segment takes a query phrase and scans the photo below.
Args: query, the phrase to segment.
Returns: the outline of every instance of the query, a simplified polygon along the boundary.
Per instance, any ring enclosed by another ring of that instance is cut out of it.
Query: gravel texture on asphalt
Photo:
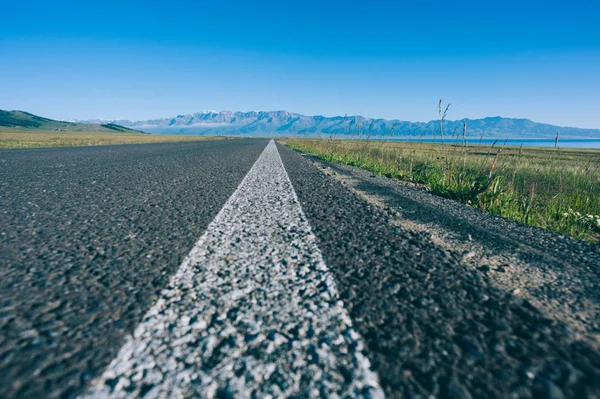
[[[369,362],[362,353],[363,345],[339,299],[335,284],[323,261],[314,237],[299,205],[274,143],[272,140],[241,184],[194,247],[156,304],[152,307],[102,376],[96,381],[87,396],[93,398],[158,397],[162,398],[267,397],[383,397],[376,376],[370,369]]]
[[[84,393],[102,393],[177,394],[167,387],[175,380],[183,396],[194,393],[227,397],[254,392],[256,396],[289,393],[298,396],[380,396],[377,379],[387,396],[424,398],[519,397],[600,397],[600,355],[591,338],[597,331],[598,248],[568,238],[514,224],[411,188],[402,189],[371,174],[357,177],[351,189],[322,171],[321,166],[280,145],[279,150],[290,180],[269,157],[258,175],[249,175],[248,191],[221,212],[236,215],[245,223],[225,223],[194,246],[263,151],[267,140],[226,140],[215,142],[0,151],[0,398],[60,397],[71,398]],[[470,259],[503,256],[512,264],[473,265]],[[373,205],[353,190],[374,191],[389,210]],[[515,280],[528,293],[524,297],[510,289]],[[564,306],[577,317],[549,311]],[[429,228],[435,224],[445,236],[433,237]],[[490,254],[468,256],[481,248]],[[151,368],[147,351],[158,361]],[[187,263],[173,276],[193,247]],[[269,186],[269,195],[255,188]]]
[[[489,276],[465,263],[460,255],[436,244],[428,233],[408,230],[396,223],[395,210],[387,212],[359,197],[338,181],[326,175],[310,161],[281,145],[280,153],[302,207],[316,237],[324,259],[337,284],[338,290],[355,328],[365,341],[373,370],[377,372],[383,389],[391,397],[426,397],[434,396],[450,398],[493,397],[600,397],[600,354],[594,347],[573,335],[565,324],[548,316],[527,300],[499,288]],[[521,236],[521,242],[537,241],[537,233]],[[439,202],[437,206],[443,213],[445,204]],[[435,212],[426,208],[422,212]],[[551,243],[547,251],[554,250]],[[570,241],[562,246],[570,247]]]
[[[0,397],[74,397],[82,392],[89,380],[99,375],[116,355],[124,341],[155,302],[186,255],[252,166],[267,144],[267,140],[223,140],[186,143],[0,151]]]

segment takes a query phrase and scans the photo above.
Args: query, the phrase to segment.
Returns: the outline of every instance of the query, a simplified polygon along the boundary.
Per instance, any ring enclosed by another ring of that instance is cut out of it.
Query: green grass
[[[600,150],[533,148],[505,147],[500,145],[488,146],[426,144],[422,143],[398,143],[325,139],[286,139],[286,143],[293,149],[317,155],[326,161],[357,166],[389,177],[421,184],[433,193],[456,200],[515,221],[556,231],[593,242],[600,242]]]
[[[220,137],[196,136],[164,135],[155,135],[136,133],[109,133],[87,132],[63,132],[36,130],[29,131],[25,129],[0,128],[0,148],[29,148],[50,147],[73,146],[86,146],[120,144],[137,144],[150,143],[191,141],[220,139]]]

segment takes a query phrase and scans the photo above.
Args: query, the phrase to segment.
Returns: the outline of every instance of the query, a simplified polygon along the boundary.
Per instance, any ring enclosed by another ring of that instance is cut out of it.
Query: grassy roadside
[[[27,148],[50,147],[73,146],[86,146],[120,144],[135,144],[169,142],[177,142],[220,139],[220,137],[196,136],[160,135],[120,133],[68,132],[44,131],[28,131],[24,129],[14,130],[16,129],[0,129],[0,148]]]
[[[600,242],[600,150],[508,147],[501,146],[447,145],[423,143],[399,143],[326,139],[286,139],[290,148],[317,155],[326,161],[357,166],[390,177],[422,184],[433,193],[459,201],[516,221],[549,229],[593,242]]]

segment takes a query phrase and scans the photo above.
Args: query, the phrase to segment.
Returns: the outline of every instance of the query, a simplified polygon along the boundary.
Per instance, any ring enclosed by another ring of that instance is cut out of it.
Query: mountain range
[[[360,116],[310,116],[284,111],[256,111],[244,112],[222,111],[202,111],[192,114],[178,115],[174,117],[139,121],[119,120],[87,120],[78,122],[100,124],[111,123],[150,133],[200,135],[286,136],[303,136],[336,135],[370,137],[408,136],[416,137],[439,136],[439,121],[421,122],[367,118]],[[463,122],[467,122],[467,136],[498,138],[518,137],[535,139],[540,138],[554,138],[558,132],[560,137],[581,138],[600,138],[600,129],[589,129],[570,127],[563,127],[542,123],[537,123],[530,120],[498,117],[489,117],[480,119],[444,120],[444,135],[449,137],[455,134],[462,136],[463,130]]]

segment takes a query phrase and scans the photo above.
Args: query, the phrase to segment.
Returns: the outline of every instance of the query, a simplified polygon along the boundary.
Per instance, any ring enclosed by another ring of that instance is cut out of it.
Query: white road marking
[[[363,352],[363,344],[340,300],[334,281],[329,273],[274,143],[270,142],[242,182],[186,258],[155,305],[151,308],[102,375],[94,381],[86,396],[93,398],[147,397],[151,398],[216,397],[285,397],[293,395],[316,397],[384,397],[376,376]]]

